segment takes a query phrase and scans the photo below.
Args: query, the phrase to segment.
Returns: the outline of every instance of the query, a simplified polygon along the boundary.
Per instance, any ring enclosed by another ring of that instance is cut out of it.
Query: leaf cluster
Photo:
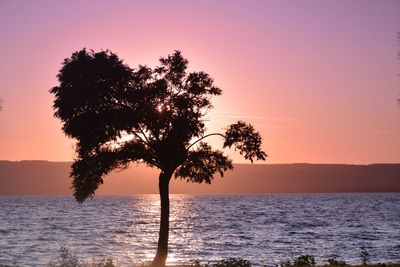
[[[238,121],[238,122],[229,126],[225,134],[225,141],[223,146],[230,148],[233,144],[235,147],[235,149],[239,150],[239,153],[245,157],[243,158],[250,160],[252,163],[254,158],[258,160],[265,160],[266,154],[261,148],[262,139],[260,133],[256,132],[253,126],[242,121]]]

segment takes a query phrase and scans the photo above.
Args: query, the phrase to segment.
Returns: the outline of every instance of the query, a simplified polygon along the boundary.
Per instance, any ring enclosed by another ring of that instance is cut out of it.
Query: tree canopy
[[[221,95],[221,89],[214,85],[213,79],[204,71],[187,73],[188,60],[178,51],[160,60],[161,65],[153,69],[143,65],[134,70],[128,66],[113,53],[109,51],[96,52],[83,49],[72,54],[71,58],[65,59],[58,75],[59,85],[52,88],[50,92],[55,95],[54,108],[56,117],[62,120],[65,134],[77,140],[76,148],[77,158],[72,166],[73,187],[75,197],[80,202],[94,194],[99,185],[103,183],[102,177],[114,169],[124,167],[131,162],[143,163],[163,170],[176,171],[174,175],[197,183],[205,182],[210,183],[215,173],[223,175],[224,171],[232,168],[232,161],[219,150],[215,150],[203,140],[199,141],[205,134],[206,129],[204,121],[207,111],[212,108],[211,97]],[[251,161],[255,159],[264,160],[266,155],[261,149],[261,136],[247,123],[241,121],[228,127],[226,133],[220,135],[225,138],[224,147],[235,146],[243,156]]]

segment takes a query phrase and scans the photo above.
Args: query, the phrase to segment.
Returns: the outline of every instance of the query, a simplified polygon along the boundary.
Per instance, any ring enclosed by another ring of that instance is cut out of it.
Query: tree
[[[214,149],[204,141],[210,135],[219,135],[224,139],[223,147],[235,147],[247,160],[265,160],[266,155],[261,148],[261,136],[251,125],[241,121],[229,126],[224,134],[220,133],[206,134],[205,116],[212,107],[211,98],[221,94],[221,89],[215,86],[212,78],[203,71],[187,73],[188,61],[178,51],[160,60],[161,65],[153,69],[141,65],[136,69],[132,69],[121,61],[117,55],[109,51],[94,52],[83,49],[72,54],[71,58],[65,59],[58,75],[59,85],[52,88],[50,92],[55,95],[54,106],[55,116],[62,121],[64,134],[77,140],[76,147],[77,159],[72,163],[73,193],[77,201],[81,202],[94,195],[96,190],[103,181],[103,177],[114,169],[127,167],[130,162],[142,163],[160,169],[159,180],[159,189],[161,204],[161,216],[159,238],[156,256],[153,261],[153,266],[164,266],[167,259],[169,226],[169,182],[173,176],[192,182],[203,183],[211,183],[215,172],[223,176],[225,171],[233,168],[232,161],[219,150]]]
[[[0,111],[2,111],[3,107],[2,103],[3,105],[3,101],[0,97]]]

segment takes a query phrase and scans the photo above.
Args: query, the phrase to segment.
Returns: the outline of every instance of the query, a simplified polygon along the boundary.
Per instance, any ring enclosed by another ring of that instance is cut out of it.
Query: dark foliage
[[[229,147],[229,148],[233,145],[239,150],[240,154],[244,156],[244,157],[252,162],[255,157],[258,160],[265,160],[266,156],[265,152],[261,150],[261,145],[262,139],[259,133],[254,130],[253,126],[242,121],[238,121],[237,123],[229,126],[225,134],[225,138],[224,147]]]
[[[347,266],[347,263],[346,262],[341,260],[337,260],[336,258],[331,258],[327,260],[328,264],[328,266],[337,266],[342,267]]]
[[[79,202],[94,195],[95,191],[103,181],[102,177],[114,169],[126,167],[129,162],[143,163],[163,170],[176,171],[175,176],[194,182],[203,182],[210,183],[215,173],[223,174],[223,172],[232,168],[232,161],[219,150],[214,150],[204,142],[194,145],[190,143],[194,138],[201,139],[205,133],[204,117],[207,111],[212,108],[211,97],[221,94],[221,89],[215,86],[212,78],[204,72],[187,72],[187,62],[178,51],[160,60],[161,65],[153,69],[146,66],[140,66],[136,69],[132,69],[121,61],[117,55],[109,51],[94,52],[83,49],[72,54],[71,58],[66,58],[58,75],[59,85],[49,91],[55,95],[54,107],[56,116],[62,121],[65,134],[77,140],[76,150],[77,158],[72,167],[72,171],[74,195]],[[224,147],[234,146],[247,159],[265,159],[266,154],[261,150],[261,138],[251,125],[241,122],[229,126],[224,136],[225,140]]]
[[[213,150],[208,144],[201,142],[196,150],[188,152],[186,161],[179,167],[175,173],[175,177],[180,177],[186,179],[189,181],[200,183],[204,182],[210,184],[214,174],[218,172],[223,177],[224,172],[228,170],[233,168],[232,161],[222,153],[222,151],[217,150]]]
[[[230,258],[232,259],[222,260],[220,261],[211,265],[213,267],[250,267],[251,265],[251,263],[247,260],[240,258]]]
[[[224,259],[217,262],[211,263],[210,262],[205,264],[199,263],[201,262],[197,260],[190,262],[192,263],[188,266],[197,267],[251,267],[251,263],[249,261],[242,258],[230,258],[228,259]]]
[[[281,267],[312,267],[316,266],[316,264],[314,256],[308,255],[301,255],[295,259],[293,263],[289,260],[285,261],[280,264]]]
[[[299,256],[294,262],[294,265],[299,266],[315,266],[316,264],[314,256],[308,255],[301,255],[303,256]]]
[[[370,257],[369,253],[365,247],[363,247],[361,248],[360,257],[363,265],[367,265],[369,261],[369,257]]]

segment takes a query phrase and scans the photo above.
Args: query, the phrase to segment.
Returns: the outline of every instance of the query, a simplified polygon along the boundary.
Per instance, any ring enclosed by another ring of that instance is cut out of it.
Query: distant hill
[[[171,182],[171,193],[202,194],[235,194],[290,193],[351,192],[400,192],[400,164],[345,165],[341,164],[270,164],[262,165],[236,164],[234,170],[227,172],[223,178],[216,177],[212,185],[187,183],[186,181],[175,180]],[[69,175],[71,163],[65,162],[31,161],[0,161],[0,195],[70,195],[72,191]],[[104,179],[105,183],[100,188],[96,194],[120,195],[125,194],[138,194],[157,193],[158,183],[158,170],[142,166],[133,166],[128,169],[113,173]]]

